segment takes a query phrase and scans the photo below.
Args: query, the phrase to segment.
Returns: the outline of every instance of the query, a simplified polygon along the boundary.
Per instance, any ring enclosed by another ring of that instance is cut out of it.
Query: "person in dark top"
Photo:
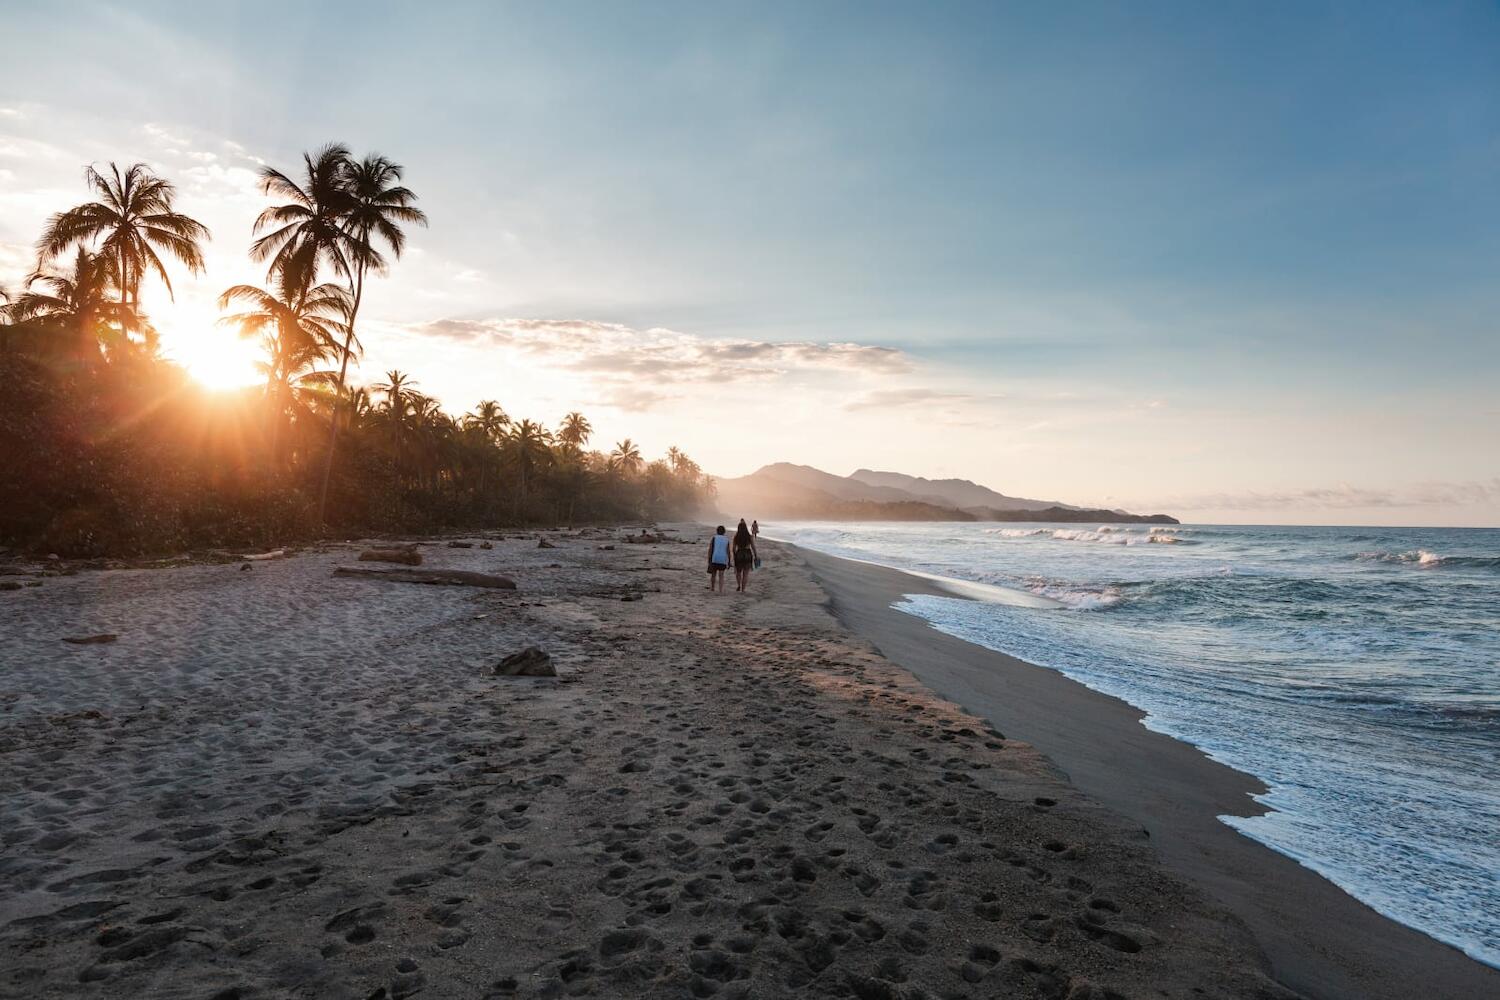
[[[750,574],[757,558],[754,535],[747,526],[745,521],[741,518],[733,539],[733,562],[737,583],[737,591],[743,592],[747,590]]]

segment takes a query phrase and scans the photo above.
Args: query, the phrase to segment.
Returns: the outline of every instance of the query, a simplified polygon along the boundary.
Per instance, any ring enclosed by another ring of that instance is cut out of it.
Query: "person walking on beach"
[[[725,571],[731,563],[730,540],[723,525],[718,525],[715,535],[711,537],[708,555],[709,590],[723,592]]]
[[[757,560],[754,534],[747,526],[745,520],[740,519],[733,541],[733,564],[735,569],[738,593],[747,591],[750,574]]]
[[[752,535],[758,537],[759,529],[758,520],[752,520],[751,525],[751,531]]]

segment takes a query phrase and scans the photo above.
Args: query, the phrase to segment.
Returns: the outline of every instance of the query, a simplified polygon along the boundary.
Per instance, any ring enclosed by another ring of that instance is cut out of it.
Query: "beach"
[[[420,542],[424,567],[504,574],[515,591],[334,577],[366,544],[337,543],[252,562],[224,557],[150,568],[71,571],[65,564],[18,565],[6,580],[42,584],[0,594],[0,995],[36,997],[407,997],[605,996],[975,998],[1479,996],[1494,990],[1496,973],[1365,909],[1316,876],[1216,822],[1215,815],[1250,808],[1255,782],[1139,725],[1138,712],[1054,674],[943,635],[888,605],[930,582],[769,542],[749,595],[707,593],[702,527],[676,524],[655,544],[626,544],[624,530],[528,532]],[[558,677],[495,677],[494,664],[531,645],[550,653]]]
[[[908,669],[942,696],[1042,749],[1082,793],[1149,829],[1153,846],[1169,871],[1202,888],[1246,922],[1265,951],[1277,980],[1312,997],[1454,997],[1488,995],[1500,989],[1500,973],[1429,937],[1380,915],[1308,868],[1236,832],[1217,817],[1253,815],[1265,811],[1250,798],[1266,789],[1258,779],[1212,760],[1190,745],[1140,725],[1144,713],[1120,700],[1078,684],[1059,673],[950,636],[891,606],[909,594],[951,595],[943,585],[896,570],[799,549],[842,623],[872,640],[884,655]]]

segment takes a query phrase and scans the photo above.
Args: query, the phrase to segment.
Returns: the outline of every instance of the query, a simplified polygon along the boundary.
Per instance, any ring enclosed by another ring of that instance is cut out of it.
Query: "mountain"
[[[1081,508],[1055,502],[1011,497],[967,480],[955,479],[937,480],[862,469],[845,478],[808,466],[775,462],[747,476],[717,480],[717,508],[728,518],[835,520],[1028,521],[1079,523],[1178,523],[1166,514],[1136,515],[1128,512]]]
[[[934,480],[897,473],[859,469],[848,478],[868,485],[901,490],[924,501],[960,509],[983,508],[1002,511],[1013,510],[1036,510],[1053,507],[1071,511],[1079,508],[1057,502],[1011,497],[967,480],[959,479]]]

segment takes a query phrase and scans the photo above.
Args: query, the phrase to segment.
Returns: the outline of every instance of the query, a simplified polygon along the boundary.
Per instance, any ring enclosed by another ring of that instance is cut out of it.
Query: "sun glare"
[[[258,383],[263,377],[255,367],[261,353],[254,343],[240,338],[232,331],[216,326],[212,312],[201,316],[182,308],[169,324],[159,322],[163,353],[184,367],[193,378],[207,388],[215,390],[230,390]]]

